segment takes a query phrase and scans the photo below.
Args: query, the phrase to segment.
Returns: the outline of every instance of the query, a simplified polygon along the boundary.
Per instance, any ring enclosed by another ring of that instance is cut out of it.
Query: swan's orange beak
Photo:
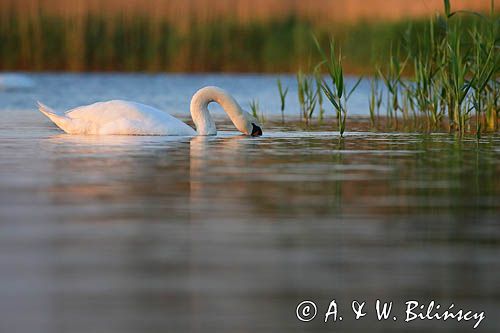
[[[252,131],[251,136],[261,136],[263,133],[261,128],[253,123],[252,124]]]

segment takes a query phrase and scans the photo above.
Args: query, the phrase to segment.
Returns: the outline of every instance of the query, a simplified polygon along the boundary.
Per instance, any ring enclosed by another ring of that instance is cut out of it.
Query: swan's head
[[[263,134],[262,129],[262,127],[260,123],[256,118],[246,111],[242,110],[242,116],[244,119],[243,126],[238,126],[237,124],[237,128],[243,133],[247,135],[254,136],[260,136]]]

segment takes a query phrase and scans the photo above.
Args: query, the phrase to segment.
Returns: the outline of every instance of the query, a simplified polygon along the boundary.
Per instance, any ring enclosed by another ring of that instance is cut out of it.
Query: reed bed
[[[376,66],[371,82],[371,91],[368,101],[371,127],[375,129],[394,130],[414,130],[424,132],[440,131],[444,128],[461,136],[467,133],[473,133],[479,138],[483,132],[497,132],[500,109],[500,19],[495,14],[495,2],[491,0],[491,9],[489,15],[468,11],[452,11],[450,1],[444,0],[444,14],[428,21],[425,26],[407,25],[400,40],[395,40],[389,49],[389,54],[387,60]],[[360,82],[360,80],[348,90],[345,86],[342,51],[337,50],[334,38],[329,41],[329,54],[325,52],[321,42],[314,38],[321,60],[313,70],[316,74],[323,69],[328,78],[320,78],[322,90],[313,95],[308,89],[311,75],[306,76],[300,71],[297,76],[299,101],[306,125],[310,123],[316,105],[306,101],[316,101],[323,93],[330,102],[335,115],[336,122],[341,138],[346,128],[347,110],[347,101]],[[380,114],[381,108],[385,108],[385,114]]]
[[[405,42],[400,45],[397,53],[391,54],[388,66],[384,69],[378,67],[377,71],[386,89],[386,114],[390,127],[413,127],[426,132],[436,131],[444,126],[461,136],[466,133],[474,133],[479,137],[484,131],[496,131],[498,127],[498,114],[500,110],[499,96],[500,86],[499,78],[500,66],[500,19],[495,16],[494,1],[492,0],[490,16],[470,11],[452,11],[450,1],[444,0],[444,14],[430,21],[423,33],[415,31],[411,25],[406,29]],[[374,82],[369,106],[373,109],[373,100],[377,104],[381,94]],[[403,71],[411,66],[412,75],[406,78],[402,77]],[[467,26],[464,19],[472,19]],[[422,118],[425,121],[415,121]]]
[[[211,72],[215,71],[236,72],[293,72],[319,60],[310,36],[312,31],[321,41],[327,41],[332,35],[347,57],[344,61],[344,70],[351,73],[369,72],[373,62],[387,57],[391,42],[398,44],[402,41],[399,33],[409,18],[428,14],[435,9],[436,0],[428,0],[425,6],[406,3],[403,7],[400,0],[376,0],[368,2],[359,0],[341,1],[235,0],[214,1],[202,0],[178,1],[155,0],[149,1],[117,1],[77,0],[69,2],[60,0],[1,0],[0,5],[0,70],[71,71],[126,71]],[[469,8],[484,9],[484,1],[460,1]],[[416,20],[415,30],[423,31],[424,21]]]
[[[193,22],[188,30],[184,31],[166,21],[158,20],[152,21],[146,16],[112,16],[93,14],[76,19],[49,15],[44,13],[26,18],[19,13],[15,12],[10,15],[0,15],[0,70],[60,71],[127,71],[208,72],[215,71],[238,72],[284,72],[295,71],[310,57],[313,44],[309,37],[311,29],[311,25],[294,17],[290,17],[271,22],[242,24],[230,19],[208,23]]]
[[[387,0],[316,0],[312,1],[294,0],[149,0],[71,0],[0,0],[0,13],[7,13],[15,11],[22,17],[37,16],[42,12],[50,16],[66,17],[78,20],[86,16],[104,15],[110,17],[118,13],[126,17],[143,16],[151,20],[159,20],[167,22],[177,29],[188,29],[193,22],[204,24],[231,18],[243,24],[254,22],[270,22],[279,20],[285,17],[293,16],[299,19],[312,22],[316,25],[330,25],[343,22],[376,21],[394,21],[424,17],[441,10],[442,0],[421,0],[417,1]],[[489,8],[489,0],[458,0],[454,5],[461,9],[487,12]]]

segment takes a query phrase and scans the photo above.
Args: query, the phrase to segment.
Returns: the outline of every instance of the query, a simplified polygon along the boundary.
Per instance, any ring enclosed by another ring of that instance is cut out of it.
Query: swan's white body
[[[79,107],[68,111],[63,114],[58,114],[43,104],[39,103],[40,110],[63,130],[69,134],[113,135],[196,135],[196,131],[188,125],[169,114],[147,105],[134,102],[119,100],[112,100]]]
[[[169,114],[147,105],[130,101],[116,100],[96,103],[76,108],[60,114],[39,102],[39,110],[54,122],[60,128],[69,134],[104,135],[169,135],[192,136],[197,134],[202,135],[213,135],[217,134],[215,124],[208,111],[208,103],[213,102],[219,103],[238,129],[243,133],[249,135],[258,135],[263,134],[257,120],[248,113],[242,110],[236,101],[225,91],[216,87],[206,87],[201,89],[192,97],[190,111],[197,131]]]

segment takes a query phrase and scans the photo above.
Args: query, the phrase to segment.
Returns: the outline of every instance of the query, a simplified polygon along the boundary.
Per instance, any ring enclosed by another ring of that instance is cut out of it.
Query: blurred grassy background
[[[442,11],[442,0],[317,0],[313,1],[289,0],[135,0],[122,1],[74,0],[0,0],[0,70],[69,71],[135,71],[204,72],[220,71],[231,72],[287,72],[306,67],[318,60],[311,34],[315,34],[324,42],[332,34],[341,45],[347,71],[353,73],[371,72],[375,62],[384,62],[391,48],[397,47],[410,20],[416,30],[423,29],[429,16]],[[490,7],[490,0],[454,0],[453,9],[468,9],[487,12]]]

